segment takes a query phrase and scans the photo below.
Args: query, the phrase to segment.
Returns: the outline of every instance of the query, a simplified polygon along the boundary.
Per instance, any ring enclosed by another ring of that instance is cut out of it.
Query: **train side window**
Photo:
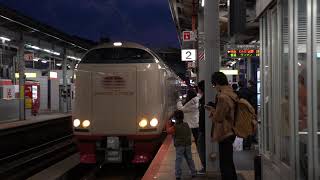
[[[81,63],[88,64],[108,64],[129,63],[155,63],[154,56],[153,56],[145,50],[133,48],[99,48],[101,49],[96,49],[92,50],[88,53],[85,56],[82,60]]]

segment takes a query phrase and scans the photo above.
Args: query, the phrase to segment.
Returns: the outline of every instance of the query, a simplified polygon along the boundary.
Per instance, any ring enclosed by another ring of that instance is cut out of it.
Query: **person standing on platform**
[[[188,123],[188,124],[192,131],[193,136],[195,140],[196,146],[198,146],[197,142],[199,131],[199,98],[194,90],[188,90],[187,92],[187,96],[184,104],[180,99],[177,104],[177,109],[183,111],[184,113],[184,122]]]
[[[239,98],[243,98],[247,100],[249,102],[250,102],[250,98],[251,96],[248,88],[246,86],[245,88],[245,83],[243,81],[239,81],[238,83],[239,87],[238,94]]]
[[[232,87],[235,93],[237,94],[238,92],[238,84],[234,83],[233,85],[232,83]]]
[[[220,169],[222,180],[237,180],[237,177],[233,159],[233,144],[236,137],[234,133],[232,127],[233,129],[234,119],[235,105],[234,101],[238,100],[237,96],[229,85],[228,80],[225,74],[221,72],[216,72],[211,76],[211,81],[213,86],[217,91],[217,98],[216,107],[210,107],[206,106],[210,111],[210,116],[212,119],[214,126],[213,135],[213,140],[218,142],[219,146],[219,161]]]
[[[182,172],[181,167],[182,162],[183,158],[185,158],[191,172],[192,177],[196,177],[196,171],[194,162],[192,158],[191,145],[191,132],[188,124],[183,121],[184,119],[184,113],[180,110],[176,110],[173,114],[170,119],[166,124],[166,130],[168,134],[172,134],[174,137],[174,144],[176,151],[175,171],[176,179],[181,179]]]
[[[197,148],[202,165],[203,168],[198,172],[199,176],[201,174],[205,174],[206,172],[206,168],[205,145],[205,107],[204,109],[205,101],[204,86],[204,82],[203,80],[198,83],[198,97],[200,98],[199,101],[199,134],[197,142],[198,145]]]
[[[257,115],[257,88],[256,84],[253,80],[249,80],[248,83],[248,88],[250,96],[249,98],[249,102],[254,108]]]

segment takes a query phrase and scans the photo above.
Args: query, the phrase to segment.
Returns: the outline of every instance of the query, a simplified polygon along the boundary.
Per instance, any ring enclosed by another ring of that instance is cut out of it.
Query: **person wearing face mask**
[[[213,122],[214,126],[213,132],[212,136],[214,141],[218,142],[219,146],[219,161],[220,169],[222,180],[236,180],[237,178],[236,172],[233,159],[233,143],[236,137],[233,131],[234,117],[235,107],[235,103],[238,99],[238,96],[234,92],[232,88],[229,84],[227,78],[225,74],[221,72],[215,72],[211,78],[211,82],[213,86],[217,92],[216,100],[216,104],[215,108],[211,108],[210,116]]]

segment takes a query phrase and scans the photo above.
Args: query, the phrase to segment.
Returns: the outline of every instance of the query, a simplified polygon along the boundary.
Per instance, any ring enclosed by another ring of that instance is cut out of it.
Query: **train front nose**
[[[92,87],[94,88],[93,93],[93,100],[92,118],[95,124],[92,130],[96,133],[103,134],[135,134],[137,125],[136,92],[136,67],[122,67],[116,66],[111,68],[97,69],[97,73],[94,73],[93,76]]]

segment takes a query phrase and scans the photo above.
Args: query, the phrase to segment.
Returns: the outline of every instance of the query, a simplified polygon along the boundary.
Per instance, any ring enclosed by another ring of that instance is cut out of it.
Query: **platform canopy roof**
[[[196,15],[200,12],[203,12],[203,7],[201,6],[202,0],[168,0],[173,19],[176,25],[177,30],[179,35],[180,41],[181,43],[181,32],[187,30],[192,30],[192,17],[195,13]],[[242,2],[245,7],[246,15],[246,28],[244,33],[238,34],[236,39],[237,43],[247,43],[253,40],[258,39],[257,35],[259,34],[259,24],[256,20],[255,12],[255,8],[256,0],[243,0]],[[229,28],[229,11],[228,0],[219,0],[219,17],[220,25],[221,43],[224,44],[230,41],[228,26]],[[209,0],[204,0],[207,1]]]
[[[50,26],[39,22],[31,18],[21,14],[16,11],[4,6],[0,4],[0,26],[14,32],[19,33],[23,33],[24,35],[28,35],[51,43],[77,52],[81,53],[85,52],[96,44],[95,42],[88,40],[75,36],[70,35]],[[13,39],[13,43],[18,40],[17,37],[10,37],[15,39]]]

